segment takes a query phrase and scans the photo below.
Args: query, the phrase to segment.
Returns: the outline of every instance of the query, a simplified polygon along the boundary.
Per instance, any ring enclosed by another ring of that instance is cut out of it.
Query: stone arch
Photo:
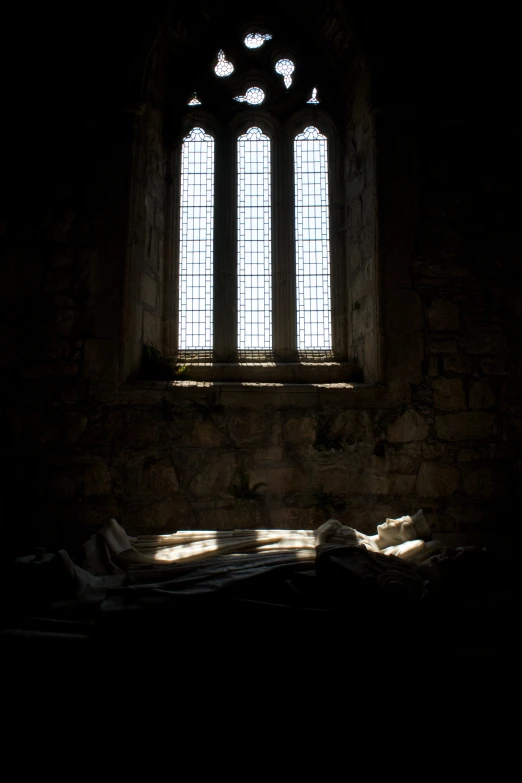
[[[142,343],[150,343],[170,354],[176,342],[174,297],[164,295],[175,287],[175,268],[173,246],[175,240],[177,196],[175,190],[179,164],[176,158],[180,108],[174,106],[182,92],[175,64],[180,62],[194,32],[186,16],[183,29],[173,10],[167,21],[163,20],[140,56],[141,80],[135,79],[139,96],[131,121],[130,155],[132,163],[129,192],[129,211],[121,337],[120,381],[132,376],[138,371]],[[333,109],[333,121],[340,130],[337,177],[341,180],[336,233],[345,259],[347,283],[343,296],[346,302],[336,329],[344,334],[346,357],[357,359],[367,381],[382,380],[379,295],[378,286],[376,179],[373,115],[369,69],[351,30],[342,3],[331,2],[316,35],[317,47],[330,58],[329,69],[340,74],[335,86],[323,82],[321,93],[327,96]],[[203,106],[192,107],[194,116],[211,110],[202,91],[198,91]],[[189,97],[193,85],[183,77],[184,90]],[[264,27],[274,29],[268,12],[263,21]],[[289,40],[289,47],[298,49],[299,37],[296,33],[296,41]],[[202,40],[211,35],[211,19]],[[237,33],[242,23],[244,29],[247,22],[239,20]],[[307,90],[315,86],[310,78]],[[303,106],[303,116],[311,108]],[[164,80],[158,76],[163,68]],[[296,82],[302,75],[296,72]]]

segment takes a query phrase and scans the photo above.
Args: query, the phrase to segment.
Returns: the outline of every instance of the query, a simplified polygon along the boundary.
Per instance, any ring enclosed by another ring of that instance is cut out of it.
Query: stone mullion
[[[214,258],[214,337],[213,358],[214,362],[226,362],[237,361],[237,229],[236,206],[237,180],[236,147],[235,138],[216,138],[215,175],[215,191]]]
[[[293,160],[293,139],[286,137],[278,141],[274,139],[272,159],[272,215],[273,237],[273,350],[275,359],[281,361],[297,361],[297,355],[295,253],[294,222],[294,183]]]

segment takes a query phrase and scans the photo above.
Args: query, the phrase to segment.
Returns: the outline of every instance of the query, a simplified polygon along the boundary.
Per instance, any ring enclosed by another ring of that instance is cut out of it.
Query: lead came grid
[[[297,283],[297,330],[298,350],[328,350],[332,347],[330,310],[331,306],[330,279],[329,208],[328,193],[327,138],[311,125],[294,139],[295,187],[295,224]]]
[[[213,241],[214,219],[214,139],[200,128],[194,128],[184,140],[182,147],[180,227],[179,323],[179,348],[183,350],[192,349],[211,350],[213,339]]]
[[[238,138],[237,158],[238,162],[238,350],[272,349],[271,242],[271,208],[270,139],[256,127],[252,127],[243,135]]]

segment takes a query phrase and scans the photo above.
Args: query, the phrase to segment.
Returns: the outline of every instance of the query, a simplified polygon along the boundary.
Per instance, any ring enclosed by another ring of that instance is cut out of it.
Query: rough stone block
[[[391,328],[396,330],[409,332],[414,331],[420,331],[423,326],[423,319],[422,304],[419,296],[417,292],[411,289],[396,289],[386,302],[386,310]]]
[[[316,421],[313,417],[307,416],[289,416],[284,420],[283,429],[283,440],[285,445],[305,447],[311,447],[315,441],[316,433]]]
[[[494,328],[490,326],[474,325],[470,329],[460,337],[460,344],[462,349],[468,353],[475,354],[498,354],[502,352],[504,348],[503,339],[498,328]]]
[[[419,443],[408,444],[408,446],[413,445],[415,449],[411,450],[405,445],[397,447],[390,445],[386,449],[385,465],[386,472],[390,473],[413,474],[417,472],[419,466],[421,451]]]
[[[390,442],[403,442],[424,440],[428,436],[429,428],[428,424],[419,413],[411,409],[406,411],[388,427],[388,433],[387,437]]]
[[[441,443],[437,441],[427,442],[421,444],[421,449],[422,459],[427,461],[445,458],[453,455],[453,449],[446,443]]]
[[[228,419],[227,425],[229,435],[234,442],[239,447],[247,447],[253,445],[268,445],[273,442],[272,431],[275,418],[280,423],[280,419],[279,414],[272,412],[269,416],[262,410],[243,410],[232,414]]]
[[[487,378],[482,378],[476,381],[473,381],[470,388],[469,399],[471,409],[483,409],[493,407],[495,404],[495,394]]]
[[[345,494],[353,495],[362,494],[384,495],[389,494],[389,479],[387,476],[377,475],[362,471],[352,473],[348,473]]]
[[[421,497],[446,497],[452,494],[460,488],[460,473],[457,468],[437,461],[432,462],[423,462],[420,468],[417,480],[417,494]]]
[[[522,443],[522,418],[515,416],[507,416],[503,416],[503,440],[509,443]]]
[[[107,495],[111,494],[112,486],[112,481],[110,472],[107,465],[101,461],[93,461],[95,462],[85,464],[83,475],[83,481],[84,493],[86,496],[99,495]]]
[[[116,377],[118,353],[116,340],[104,339],[89,339],[85,341],[84,352],[84,378],[91,380],[110,380]]]
[[[458,353],[458,347],[457,342],[454,340],[433,339],[430,343],[430,349],[431,353],[456,354]]]
[[[253,452],[253,458],[255,462],[280,462],[283,458],[283,447],[279,445],[272,445],[255,449]]]
[[[432,382],[433,394],[433,400],[435,407],[441,410],[461,410],[466,408],[465,395],[462,380],[458,379],[439,378]]]
[[[494,492],[494,484],[492,475],[490,471],[483,467],[466,469],[463,474],[463,490],[466,495],[481,498],[489,498],[493,496]]]
[[[203,448],[216,448],[225,444],[225,435],[216,426],[213,421],[200,419],[195,417],[193,421],[192,426],[188,434],[183,438],[184,443]]]
[[[260,494],[266,495],[268,498],[294,492],[304,492],[309,491],[311,484],[308,472],[295,467],[283,465],[257,466],[249,471],[250,483],[253,485],[259,482],[263,482],[267,485],[260,488]]]
[[[454,441],[480,439],[485,439],[490,437],[492,433],[495,420],[494,414],[471,412],[463,412],[444,415],[435,417],[435,424],[437,436],[443,440]]]
[[[314,483],[317,486],[322,486],[325,492],[329,492],[337,494],[342,494],[346,492],[348,479],[346,471],[341,468],[337,468],[326,468],[317,471]]]
[[[177,476],[173,466],[168,459],[161,459],[149,465],[145,464],[144,469],[144,477],[146,485],[148,491],[162,497],[178,492],[180,488]]]
[[[508,374],[507,362],[501,358],[497,357],[488,357],[480,359],[480,365],[482,372],[486,375],[504,375]]]
[[[414,493],[417,479],[417,474],[409,475],[397,474],[388,476],[388,494],[396,496],[411,495]]]
[[[461,354],[456,354],[454,355],[444,357],[443,364],[445,372],[453,372],[463,374],[471,374],[472,368],[472,361],[471,357]]]
[[[423,372],[422,368],[424,357],[424,340],[423,333],[419,331],[413,332],[390,332],[389,336],[387,354],[387,371],[389,376],[393,375],[399,378],[403,381],[414,383],[420,382],[423,376]]]
[[[475,461],[481,459],[481,453],[475,449],[460,449],[458,453],[458,462],[461,463]]]
[[[505,381],[502,388],[500,400],[500,408],[503,413],[513,414],[518,416],[522,416],[522,379],[518,378],[512,378]]]
[[[436,331],[451,331],[459,329],[459,306],[448,300],[437,298],[436,297],[428,311],[428,321],[432,329]]]
[[[151,503],[142,504],[136,503],[127,507],[120,522],[128,533],[132,535],[148,529],[153,529],[159,532],[174,532],[179,529],[189,529],[195,526],[195,519],[190,507],[181,495]]]
[[[140,292],[140,298],[142,302],[152,309],[156,309],[157,303],[158,286],[157,281],[145,273],[143,273],[141,277]]]
[[[439,375],[438,360],[437,356],[429,356],[428,372],[428,376],[432,377],[436,377]]]
[[[217,495],[223,495],[230,496],[230,489],[237,468],[235,456],[230,453],[219,452],[203,453],[195,473],[186,477],[185,483],[193,496],[199,497]],[[256,482],[251,478],[251,485]]]
[[[333,437],[340,436],[345,443],[354,443],[368,440],[371,435],[371,427],[370,418],[367,411],[349,409],[341,412],[332,420],[331,433]]]
[[[143,327],[142,336],[143,344],[148,345],[152,345],[159,349],[161,342],[161,322],[159,316],[151,313],[147,310],[143,310]]]

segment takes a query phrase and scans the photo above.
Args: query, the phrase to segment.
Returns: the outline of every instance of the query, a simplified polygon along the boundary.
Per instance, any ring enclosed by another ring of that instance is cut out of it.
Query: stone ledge
[[[309,361],[287,362],[241,360],[237,362],[224,363],[216,362],[208,362],[188,363],[189,376],[191,380],[198,381],[233,383],[242,383],[246,382],[278,384],[351,383],[356,377],[357,369],[354,362],[326,361]]]
[[[129,381],[119,388],[116,394],[117,402],[144,404],[158,400],[160,396],[166,396],[173,402],[202,398],[211,394],[215,397],[216,404],[235,407],[255,407],[267,405],[273,406],[305,408],[318,406],[356,408],[385,408],[394,406],[406,399],[404,390],[377,384],[335,383],[294,384],[259,382],[181,381]]]

